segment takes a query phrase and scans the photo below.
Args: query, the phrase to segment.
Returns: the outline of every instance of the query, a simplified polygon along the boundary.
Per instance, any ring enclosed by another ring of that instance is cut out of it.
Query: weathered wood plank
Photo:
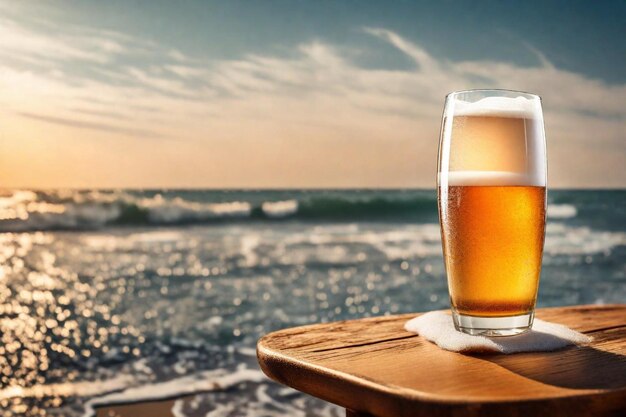
[[[540,309],[537,317],[566,325],[594,336],[594,342],[587,348],[572,347],[556,352],[518,354],[514,355],[468,355],[444,351],[423,339],[403,330],[404,322],[415,315],[400,315],[307,326],[284,330],[267,335],[259,341],[257,352],[262,369],[273,379],[360,413],[370,413],[377,416],[440,416],[541,415],[559,416],[582,415],[617,415],[626,409],[626,305],[584,306]]]

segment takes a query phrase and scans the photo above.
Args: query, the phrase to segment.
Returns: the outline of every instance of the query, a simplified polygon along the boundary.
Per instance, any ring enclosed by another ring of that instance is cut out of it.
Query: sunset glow
[[[439,129],[444,97],[449,91],[486,86],[531,91],[543,96],[549,151],[550,185],[617,187],[626,185],[626,148],[623,134],[626,121],[626,84],[558,67],[551,58],[521,39],[510,45],[530,57],[527,66],[499,58],[440,56],[438,46],[389,27],[349,26],[352,41],[305,34],[286,38],[272,49],[233,53],[227,58],[200,51],[174,39],[158,39],[137,29],[128,32],[114,30],[84,10],[65,14],[50,6],[6,3],[0,6],[0,147],[0,182],[6,187],[210,187],[214,188],[301,187],[433,187]],[[394,60],[375,65],[363,63],[363,57],[379,57],[394,53]],[[216,34],[205,41],[207,51],[226,40]],[[211,35],[216,30],[210,26],[188,29]],[[615,68],[623,67],[623,58],[615,54]]]

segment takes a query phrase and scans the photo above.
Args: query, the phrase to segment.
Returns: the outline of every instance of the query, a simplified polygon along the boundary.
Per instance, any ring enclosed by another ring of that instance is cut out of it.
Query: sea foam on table
[[[451,315],[444,311],[432,311],[421,315],[406,322],[404,327],[407,331],[416,333],[445,350],[457,352],[491,352],[508,354],[526,352],[551,351],[560,349],[570,345],[584,345],[591,342],[592,338],[562,325],[535,319],[531,330],[515,336],[503,337],[491,337],[470,335],[456,330]]]

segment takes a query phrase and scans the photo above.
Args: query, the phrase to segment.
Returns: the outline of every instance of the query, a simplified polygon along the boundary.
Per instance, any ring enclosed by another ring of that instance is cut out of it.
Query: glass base
[[[458,331],[472,335],[477,335],[493,337],[504,336],[511,336],[523,333],[531,329],[534,317],[534,311],[526,314],[514,316],[500,317],[480,317],[460,314],[453,309],[452,314],[455,327]]]

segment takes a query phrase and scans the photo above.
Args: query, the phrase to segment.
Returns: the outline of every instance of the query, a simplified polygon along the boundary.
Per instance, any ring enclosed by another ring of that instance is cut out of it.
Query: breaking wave
[[[92,417],[96,415],[95,407],[105,405],[128,404],[142,401],[159,400],[204,392],[227,389],[243,382],[262,382],[266,380],[264,374],[259,370],[241,367],[234,372],[220,369],[214,370],[209,370],[167,381],[141,385],[109,393],[105,395],[93,398],[86,403],[84,417]]]
[[[577,215],[577,211],[576,207],[570,204],[549,204],[547,212],[548,217],[555,219],[563,219],[572,218]]]
[[[226,222],[295,220],[310,221],[413,221],[421,223],[437,221],[437,206],[435,193],[430,191],[402,191],[286,192],[265,193],[255,192],[178,191],[151,192],[143,191],[47,191],[12,190],[0,192],[0,232],[18,232],[48,230],[74,230],[97,229],[109,226],[139,226],[200,224]],[[577,208],[570,204],[549,204],[548,216],[553,219],[569,219],[577,216]]]
[[[113,225],[147,226],[152,225],[179,225],[231,221],[295,219],[314,220],[348,221],[429,217],[436,215],[436,201],[434,196],[412,195],[398,197],[378,196],[346,197],[338,194],[328,195],[310,195],[305,192],[294,198],[248,201],[244,199],[234,199],[230,201],[211,201],[211,196],[194,195],[193,199],[183,195],[116,191],[109,192],[95,191],[86,192],[74,191],[41,192],[25,191],[10,191],[0,195],[0,232],[16,232],[46,230],[70,230],[95,229]]]

